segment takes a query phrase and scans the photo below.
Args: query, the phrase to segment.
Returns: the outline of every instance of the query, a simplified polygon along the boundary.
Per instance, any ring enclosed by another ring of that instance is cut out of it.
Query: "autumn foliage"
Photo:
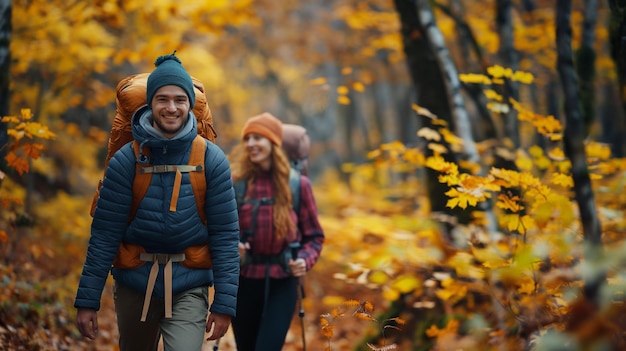
[[[516,10],[515,47],[520,55],[518,68],[496,65],[500,39],[494,28],[494,1],[436,1],[438,25],[459,68],[463,88],[480,92],[466,107],[484,108],[495,126],[503,124],[503,116],[513,111],[519,124],[520,146],[480,130],[470,145],[457,134],[453,125],[423,106],[396,97],[411,90],[405,67],[398,17],[388,1],[289,2],[265,1],[14,1],[11,75],[15,115],[2,117],[10,142],[2,147],[8,171],[0,172],[0,350],[110,350],[116,347],[116,327],[109,283],[103,295],[98,342],[81,340],[73,324],[73,301],[90,231],[89,206],[102,169],[110,122],[115,112],[114,84],[129,74],[149,71],[152,58],[177,48],[187,69],[204,82],[216,121],[217,143],[226,150],[238,139],[241,122],[257,112],[275,108],[285,120],[304,119],[314,136],[310,165],[318,166],[314,192],[327,239],[319,262],[306,278],[303,322],[309,350],[625,350],[626,232],[626,162],[592,132],[584,147],[602,232],[603,256],[588,261],[569,160],[563,151],[564,125],[550,99],[556,100],[553,1],[536,1],[535,11]],[[468,220],[432,210],[425,174],[435,173],[448,209],[467,215]],[[606,54],[598,54],[596,65],[598,86],[610,86],[615,67]],[[470,55],[458,44],[460,23],[472,29],[478,50]],[[587,301],[583,292],[584,280],[603,275],[599,301]],[[295,315],[285,350],[301,350],[301,322]],[[600,52],[606,49],[608,33],[604,25],[597,25],[595,47]],[[574,45],[578,45],[585,13],[573,12]],[[476,147],[480,162],[471,162],[462,156],[468,146]],[[444,11],[447,3],[468,4],[458,15]],[[521,87],[519,97],[502,94],[506,83]],[[220,343],[220,350],[235,349],[228,337]],[[620,117],[606,101],[608,120]],[[398,110],[397,126],[389,116],[389,110]],[[416,120],[426,121],[414,129],[405,127]],[[410,142],[400,142],[400,134],[409,135]],[[449,155],[461,156],[451,163]]]

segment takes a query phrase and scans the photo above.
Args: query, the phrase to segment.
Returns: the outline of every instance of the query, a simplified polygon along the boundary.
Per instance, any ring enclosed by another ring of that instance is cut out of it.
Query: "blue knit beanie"
[[[162,87],[168,85],[174,85],[183,89],[189,97],[191,109],[195,104],[195,97],[194,86],[191,77],[183,67],[179,58],[175,56],[175,50],[172,54],[160,56],[156,59],[154,63],[156,67],[148,77],[146,90],[147,96],[147,102],[150,106],[153,97],[157,90]]]

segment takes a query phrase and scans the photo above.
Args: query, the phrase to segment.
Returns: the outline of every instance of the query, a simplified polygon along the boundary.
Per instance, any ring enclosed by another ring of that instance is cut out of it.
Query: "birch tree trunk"
[[[0,118],[10,113],[9,105],[10,99],[9,83],[10,75],[10,41],[12,29],[11,22],[11,0],[0,0]],[[0,123],[0,171],[6,171],[6,165],[4,156],[6,155],[6,148],[2,147],[8,144],[7,125],[4,123]]]
[[[428,1],[422,0],[416,0],[417,5],[418,15],[425,31],[426,37],[433,52],[436,56],[436,61],[442,74],[446,94],[448,98],[449,108],[452,113],[456,134],[463,140],[464,144],[465,156],[468,161],[479,164],[480,159],[471,131],[471,126],[461,91],[460,82],[458,76],[458,72],[454,63],[445,44],[445,39],[436,24],[434,16]]]
[[[572,31],[570,22],[571,6],[571,0],[558,0],[556,10],[557,21],[556,26],[557,66],[564,94],[566,125],[564,138],[565,152],[572,165],[572,173],[574,184],[575,196],[579,209],[585,244],[586,244],[585,259],[588,267],[596,267],[601,265],[594,264],[601,255],[602,250],[600,221],[598,217],[586,159],[584,144],[584,122],[579,104],[578,81],[575,70],[571,45],[572,37]],[[583,274],[585,295],[590,302],[597,302],[599,289],[606,276],[604,271],[595,271]]]
[[[425,30],[419,18],[415,0],[393,0],[401,22],[401,32],[407,64],[416,93],[417,103],[453,126],[452,119],[441,71],[437,63],[436,58],[425,36]],[[426,192],[429,198],[431,212],[437,213],[454,218],[458,213],[446,207],[447,200],[444,194],[448,189],[445,184],[441,184],[438,180],[439,173],[426,167],[425,174]],[[418,115],[418,127],[429,125],[430,120],[424,116]],[[448,154],[443,156],[450,162],[456,162],[454,155]],[[425,153],[430,154],[430,149],[423,147]],[[451,224],[444,221],[443,224]]]
[[[480,158],[471,132],[471,128],[468,116],[460,90],[460,84],[456,68],[445,45],[444,37],[436,26],[435,19],[429,4],[427,0],[395,0],[394,2],[402,24],[401,31],[403,43],[412,80],[417,90],[418,104],[427,109],[439,118],[448,122],[452,129],[464,142],[466,160],[480,164]],[[453,217],[462,223],[467,222],[467,213],[460,210],[454,211],[446,207],[447,199],[443,194],[447,191],[447,186],[438,183],[438,173],[428,169],[426,171],[428,191],[432,211]],[[457,162],[455,155],[449,153],[444,156],[448,162]],[[487,227],[488,231],[493,231],[495,221],[491,220]],[[426,117],[420,116],[422,125],[428,125],[429,121]],[[488,211],[486,216],[491,217],[492,212]]]

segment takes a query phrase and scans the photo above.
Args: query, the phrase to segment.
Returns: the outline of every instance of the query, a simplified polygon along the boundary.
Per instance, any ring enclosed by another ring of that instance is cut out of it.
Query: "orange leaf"
[[[28,172],[29,170],[29,165],[28,160],[18,157],[15,153],[11,152],[9,152],[5,157],[5,159],[10,167],[12,167],[21,175]]]
[[[38,159],[41,155],[40,151],[44,150],[44,146],[40,144],[36,143],[29,143],[22,145],[22,149],[25,150],[26,156],[29,157],[33,159]]]

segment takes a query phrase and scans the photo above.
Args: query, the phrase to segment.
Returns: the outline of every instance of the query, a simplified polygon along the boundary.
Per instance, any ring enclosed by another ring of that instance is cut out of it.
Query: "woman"
[[[290,163],[282,147],[282,123],[268,112],[248,119],[242,131],[242,143],[233,151],[237,158],[233,162],[233,176],[238,198],[243,199],[238,206],[240,225],[240,256],[242,261],[236,316],[232,323],[238,351],[281,350],[295,310],[299,292],[299,280],[316,263],[322,249],[324,234],[317,217],[317,211],[309,178],[299,174],[299,204],[294,211],[290,186]]]

